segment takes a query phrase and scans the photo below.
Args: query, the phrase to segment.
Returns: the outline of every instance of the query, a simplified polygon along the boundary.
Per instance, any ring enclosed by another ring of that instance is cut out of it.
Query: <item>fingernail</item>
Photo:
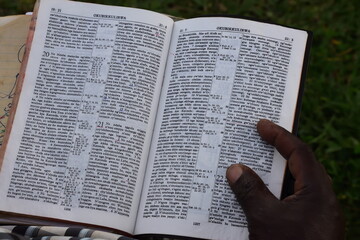
[[[229,183],[232,184],[236,182],[240,177],[242,174],[242,169],[239,164],[233,164],[227,169],[226,176]]]
[[[267,119],[260,119],[257,124],[257,131],[260,133],[265,130],[270,129],[268,128],[273,128],[275,124],[271,121]]]
[[[273,125],[274,123],[271,121],[267,119],[260,119],[258,123],[263,124]]]

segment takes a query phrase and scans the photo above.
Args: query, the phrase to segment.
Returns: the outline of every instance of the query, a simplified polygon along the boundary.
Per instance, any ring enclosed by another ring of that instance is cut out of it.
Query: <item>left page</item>
[[[4,155],[0,176],[0,190],[1,198],[0,209],[4,211],[73,221],[110,227],[131,233],[133,230],[153,126],[171,33],[173,21],[164,15],[143,10],[56,0],[40,2],[34,34],[22,88]]]

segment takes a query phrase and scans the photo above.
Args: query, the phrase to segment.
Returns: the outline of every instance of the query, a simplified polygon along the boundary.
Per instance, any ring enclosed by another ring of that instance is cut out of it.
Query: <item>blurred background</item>
[[[323,163],[333,180],[333,185],[347,220],[347,239],[360,239],[360,71],[359,51],[360,47],[360,0],[354,0],[240,0],[149,0],[145,1],[135,0],[89,0],[86,2],[93,2],[105,4],[143,8],[179,17],[188,18],[209,14],[227,14],[255,18],[289,26],[313,31],[314,36],[308,73],[306,82],[299,128],[299,137],[312,147],[319,161]],[[0,0],[0,16],[22,14],[32,10],[35,0]]]

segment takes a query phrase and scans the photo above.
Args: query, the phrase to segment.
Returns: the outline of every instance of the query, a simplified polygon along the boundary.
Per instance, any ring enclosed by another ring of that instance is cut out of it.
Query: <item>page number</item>
[[[61,13],[61,9],[59,8],[51,8],[51,12],[56,12]]]
[[[167,29],[167,25],[165,25],[161,23],[159,23],[159,27],[162,28]]]

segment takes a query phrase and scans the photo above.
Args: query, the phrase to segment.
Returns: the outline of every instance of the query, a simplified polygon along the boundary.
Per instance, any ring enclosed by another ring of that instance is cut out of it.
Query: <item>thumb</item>
[[[272,209],[279,201],[269,190],[261,179],[253,170],[246,166],[241,164],[233,164],[227,169],[226,176],[230,186],[234,193],[238,201],[243,209],[245,214],[248,219],[254,217],[258,217],[265,214],[266,210]]]

